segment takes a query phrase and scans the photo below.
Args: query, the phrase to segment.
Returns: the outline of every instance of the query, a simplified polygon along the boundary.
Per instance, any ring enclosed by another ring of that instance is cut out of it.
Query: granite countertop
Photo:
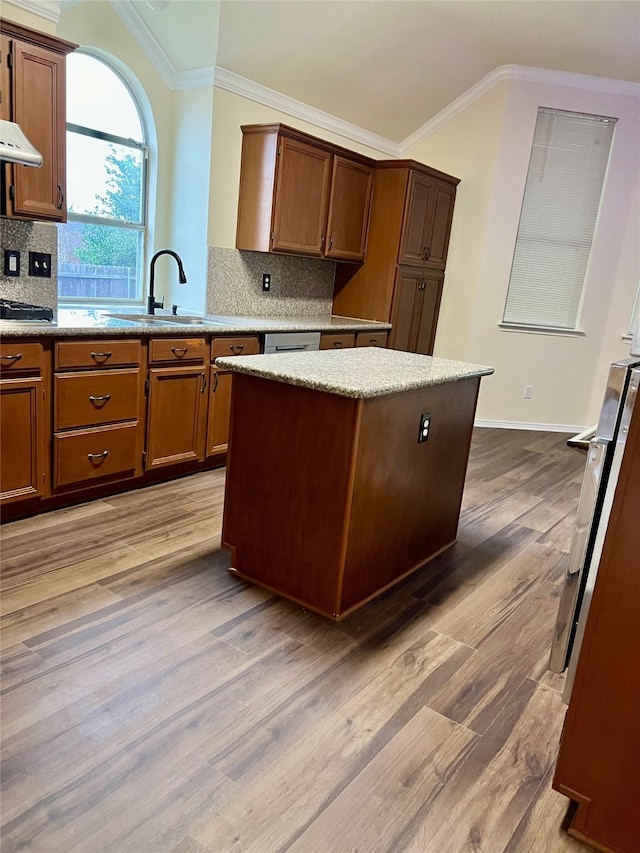
[[[1,337],[99,335],[146,335],[161,336],[165,335],[234,334],[311,331],[330,332],[387,331],[391,329],[391,324],[367,320],[334,316],[296,318],[271,316],[263,317],[253,317],[222,315],[194,316],[199,322],[169,322],[167,318],[180,321],[180,316],[158,313],[152,319],[136,320],[133,314],[131,319],[124,319],[125,312],[112,312],[91,310],[59,309],[57,323],[36,322],[32,323],[0,322],[0,333]]]
[[[353,398],[371,398],[494,373],[493,367],[374,347],[361,348],[218,358],[215,364],[233,371]]]

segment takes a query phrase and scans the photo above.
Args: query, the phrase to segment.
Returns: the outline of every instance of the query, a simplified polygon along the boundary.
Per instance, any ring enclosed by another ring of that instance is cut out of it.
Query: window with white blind
[[[580,309],[585,278],[607,167],[616,119],[541,108],[538,113],[502,324],[560,330],[575,330]]]
[[[632,337],[640,321],[640,282],[639,282],[635,300],[634,305],[632,312],[628,334],[628,335]]]

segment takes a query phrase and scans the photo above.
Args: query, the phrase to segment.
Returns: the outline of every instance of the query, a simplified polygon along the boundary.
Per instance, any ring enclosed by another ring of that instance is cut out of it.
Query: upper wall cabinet
[[[337,264],[333,309],[334,314],[384,321],[393,323],[390,347],[431,355],[433,350],[458,179],[412,160],[390,160],[376,162],[373,199],[367,256],[365,263],[355,268],[351,265]]]
[[[2,213],[13,218],[62,222],[66,221],[66,118],[65,95],[65,56],[77,46],[52,36],[0,19],[0,26],[2,74],[0,78],[2,118],[16,122],[30,141],[43,156],[43,164],[40,169],[21,165],[3,164]]]
[[[282,124],[242,126],[243,137],[236,248],[246,250],[289,253],[314,257],[360,262],[364,259],[372,194],[374,161],[283,125]]]

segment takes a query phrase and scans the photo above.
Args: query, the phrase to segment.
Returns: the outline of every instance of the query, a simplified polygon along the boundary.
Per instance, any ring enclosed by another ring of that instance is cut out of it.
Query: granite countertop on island
[[[216,364],[233,371],[351,398],[367,399],[442,384],[472,377],[490,375],[495,370],[488,366],[375,347],[362,348],[217,358]]]
[[[36,336],[59,337],[83,335],[163,335],[233,334],[315,331],[320,332],[390,331],[391,327],[389,323],[335,316],[327,316],[296,318],[272,316],[255,317],[223,315],[186,315],[182,323],[180,315],[163,314],[159,313],[151,317],[136,314],[127,319],[124,312],[98,310],[60,309],[56,323],[37,322],[31,323],[6,321],[0,324],[0,334],[4,337],[32,337]]]

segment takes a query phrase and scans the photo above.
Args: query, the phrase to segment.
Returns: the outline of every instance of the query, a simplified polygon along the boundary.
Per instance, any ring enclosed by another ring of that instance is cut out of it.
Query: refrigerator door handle
[[[604,469],[610,442],[594,439],[590,445],[584,474],[568,561],[564,587],[561,595],[553,638],[549,666],[550,670],[560,673],[564,671],[568,663],[568,655],[580,588],[580,578],[585,562]]]

